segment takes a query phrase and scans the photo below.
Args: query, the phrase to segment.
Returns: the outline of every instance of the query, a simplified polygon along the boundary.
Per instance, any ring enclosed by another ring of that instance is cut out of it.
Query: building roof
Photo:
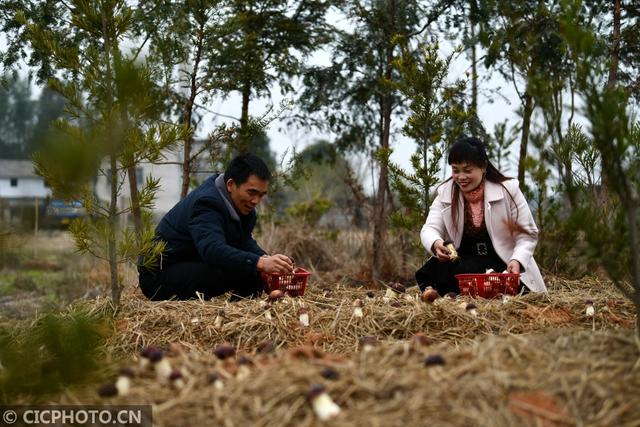
[[[41,178],[35,174],[34,166],[31,160],[27,160],[0,159],[0,178]]]

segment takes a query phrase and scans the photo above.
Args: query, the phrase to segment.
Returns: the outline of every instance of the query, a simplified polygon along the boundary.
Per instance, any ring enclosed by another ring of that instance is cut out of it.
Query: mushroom
[[[400,308],[402,305],[403,304],[399,301],[397,300],[390,302],[390,306],[394,307],[395,308]]]
[[[184,377],[182,373],[179,369],[173,369],[170,374],[168,378],[171,385],[173,387],[177,389],[181,389],[185,386]]]
[[[361,348],[364,353],[366,353],[370,352],[374,348],[377,343],[377,338],[373,336],[365,336],[360,338],[360,342]]]
[[[438,292],[430,286],[425,289],[421,296],[422,300],[423,301],[429,303],[433,303],[439,296]]]
[[[297,313],[300,322],[303,327],[308,327],[310,323],[308,310],[304,307],[300,307],[302,308],[299,308]]]
[[[321,384],[314,384],[306,394],[307,400],[311,405],[316,416],[322,421],[327,420],[336,416],[341,412],[340,408],[331,398],[326,392],[325,386]]]
[[[586,306],[585,313],[587,317],[593,317],[595,313],[595,310],[593,301],[591,299],[587,299],[589,300],[586,300],[585,305]]]
[[[391,300],[397,298],[398,294],[400,294],[405,293],[406,289],[405,288],[402,284],[396,282],[392,282],[387,285],[387,288],[385,294],[383,298],[384,302],[387,303]]]
[[[219,329],[222,327],[224,319],[225,319],[224,311],[222,309],[218,310],[218,311],[214,320],[214,328]]]
[[[326,298],[330,297],[332,294],[332,289],[328,288],[324,288],[323,291],[323,296]]]
[[[115,385],[118,395],[125,396],[129,394],[131,382],[131,379],[135,377],[135,374],[132,368],[126,367],[122,367],[119,371],[118,377],[116,378]]]
[[[155,349],[158,351],[152,352],[149,356],[149,360],[153,365],[158,381],[166,381],[169,377],[172,371],[171,365],[167,358],[164,355],[162,351]]]
[[[330,367],[325,367],[321,370],[320,374],[323,378],[331,380],[336,380],[339,378],[339,374],[334,368]]]
[[[477,317],[477,308],[476,304],[472,303],[468,303],[465,308],[466,312],[470,314],[475,317]]]
[[[207,375],[207,381],[209,384],[213,384],[214,388],[218,390],[222,390],[224,388],[223,377],[217,372],[212,372]]]
[[[432,366],[445,365],[445,360],[443,356],[439,354],[434,354],[427,356],[424,361],[426,367],[427,366]]]
[[[276,289],[269,293],[268,300],[272,302],[274,302],[284,297],[284,293],[282,290]]]
[[[267,320],[270,321],[272,320],[271,309],[272,305],[269,303],[268,303],[264,306],[265,310],[264,315]]]
[[[354,317],[358,318],[362,318],[363,316],[363,307],[364,305],[362,300],[361,299],[357,299],[353,301],[354,312],[353,313]]]
[[[371,290],[369,290],[366,295],[367,295],[367,297],[371,299],[375,298],[375,292]]]
[[[151,366],[150,356],[155,353],[160,352],[161,354],[161,350],[154,346],[148,346],[144,348],[143,348],[140,353],[141,358],[139,362],[139,366],[141,370],[145,370]]]
[[[100,397],[112,397],[118,395],[118,390],[115,383],[106,383],[98,388],[97,392]]]
[[[243,355],[238,358],[238,366],[236,374],[236,379],[241,381],[249,377],[251,372],[250,366],[253,365],[253,361],[247,356]]]
[[[433,339],[429,337],[425,334],[421,332],[417,332],[415,333],[414,333],[411,339],[412,343],[417,347],[426,346],[433,344]]]
[[[235,356],[235,348],[228,343],[224,343],[219,345],[214,349],[214,355],[218,357],[218,358],[222,360]]]
[[[446,240],[448,241],[443,242],[443,244],[449,252],[449,257],[451,262],[457,261],[459,258],[459,256],[455,247],[455,246],[451,240]]]
[[[456,299],[457,295],[455,292],[447,292],[444,296],[444,298],[452,299]]]

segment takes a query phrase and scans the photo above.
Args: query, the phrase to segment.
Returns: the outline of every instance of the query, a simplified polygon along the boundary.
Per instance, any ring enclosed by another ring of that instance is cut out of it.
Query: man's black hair
[[[271,173],[268,167],[262,159],[250,153],[245,153],[235,157],[230,161],[224,174],[225,180],[232,179],[238,187],[248,181],[250,175],[256,175],[260,180],[269,181],[271,178]]]

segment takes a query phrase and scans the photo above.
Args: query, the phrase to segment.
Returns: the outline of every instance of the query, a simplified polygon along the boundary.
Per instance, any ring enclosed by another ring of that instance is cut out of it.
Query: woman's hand
[[[521,269],[521,265],[519,262],[519,261],[513,259],[508,263],[507,268],[507,272],[510,273],[520,273]]]
[[[265,255],[259,258],[257,265],[257,270],[262,272],[271,273],[275,272],[280,273],[292,273],[294,266],[292,260],[288,257],[284,255],[280,254],[276,254],[271,256]]]
[[[439,239],[434,242],[433,247],[432,246],[433,251],[432,251],[440,262],[446,262],[450,261],[450,253],[448,249],[444,246],[443,242],[444,241]]]

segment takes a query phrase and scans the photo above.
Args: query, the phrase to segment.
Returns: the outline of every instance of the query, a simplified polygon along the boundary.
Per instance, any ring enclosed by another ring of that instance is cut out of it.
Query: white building
[[[51,189],[46,184],[43,178],[35,174],[33,163],[29,160],[14,160],[0,159],[0,198],[7,200],[24,199],[32,200],[36,197],[42,199],[51,196]]]
[[[0,159],[0,220],[5,224],[16,225],[20,223],[26,223],[30,226],[36,216],[42,212],[45,202],[51,195],[51,190],[46,184],[43,178],[35,174],[33,163],[29,160],[22,160]]]

